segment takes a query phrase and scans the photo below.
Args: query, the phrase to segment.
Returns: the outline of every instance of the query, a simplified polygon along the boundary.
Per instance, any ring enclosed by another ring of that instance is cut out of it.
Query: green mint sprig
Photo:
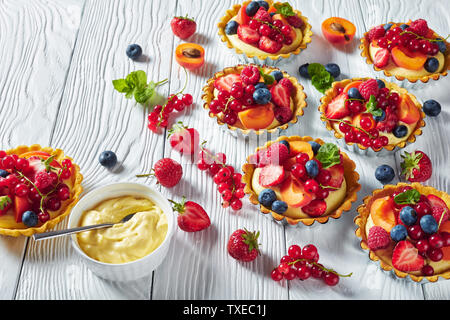
[[[276,14],[280,14],[286,17],[293,16],[295,16],[295,13],[293,9],[289,3],[287,2],[283,2],[285,3],[275,3],[274,6],[277,11],[276,10]]]
[[[376,97],[373,95],[371,95],[368,102],[366,104],[366,108],[367,112],[372,114],[374,116],[378,117],[382,116],[382,109],[378,108],[377,105]]]
[[[417,190],[413,189],[410,189],[406,191],[401,193],[394,197],[394,202],[397,204],[417,204],[420,200],[420,194]]]
[[[271,75],[270,74],[266,74],[262,68],[260,66],[259,69],[260,74],[263,78],[266,85],[270,85],[274,83],[275,82],[275,78]]]
[[[311,78],[312,84],[319,92],[324,93],[327,89],[331,88],[332,84],[334,80],[333,76],[328,72],[322,64],[318,63],[312,63],[308,65],[308,74],[309,74]]]
[[[340,163],[341,162],[340,157],[340,151],[338,147],[334,144],[332,143],[324,143],[319,149],[316,156],[317,160],[321,162],[323,168],[325,169],[333,166]]]

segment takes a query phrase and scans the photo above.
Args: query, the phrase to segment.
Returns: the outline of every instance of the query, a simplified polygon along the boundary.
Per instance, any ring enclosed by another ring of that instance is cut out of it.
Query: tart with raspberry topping
[[[416,136],[421,135],[425,114],[415,96],[395,84],[378,79],[366,78],[356,78],[334,82],[331,88],[327,90],[322,98],[319,108],[321,119],[325,123],[328,130],[349,150],[351,145],[355,151],[365,151],[369,155],[381,155],[396,148],[402,148],[416,140]],[[387,150],[383,153],[379,151]]]
[[[331,218],[337,219],[346,211],[350,211],[352,203],[357,200],[357,193],[361,186],[358,182],[359,176],[355,169],[355,163],[333,143],[325,143],[319,139],[314,140],[310,137],[290,136],[291,137],[281,136],[277,140],[268,142],[264,147],[257,148],[256,153],[247,157],[247,162],[243,167],[243,181],[246,185],[244,190],[253,204],[260,205],[261,212],[265,214],[271,214],[276,221],[284,221],[292,225],[303,224],[308,226],[316,222],[325,223]]]
[[[217,73],[207,81],[207,85],[203,89],[204,108],[208,110],[210,117],[217,119],[217,123],[221,125],[227,125],[228,129],[239,132],[245,135],[251,132],[259,134],[263,132],[273,132],[279,129],[286,129],[290,123],[297,123],[297,116],[303,115],[303,109],[307,106],[306,95],[303,90],[303,86],[293,77],[277,68],[250,64],[251,65],[239,65],[235,67],[229,67]]]
[[[439,35],[429,28],[427,21],[423,19],[419,19],[406,23],[388,23],[374,27],[367,32],[361,40],[360,50],[362,50],[361,55],[366,58],[367,64],[373,64],[375,71],[383,71],[386,76],[394,76],[397,80],[401,81],[406,79],[411,82],[415,83],[419,80],[425,83],[430,79],[437,80],[442,76],[446,76],[450,67],[450,44],[445,40],[446,38]]]
[[[0,234],[12,236],[24,235],[29,237],[33,234],[42,232],[53,227],[69,214],[71,209],[78,200],[82,190],[81,182],[83,178],[77,165],[59,149],[43,148],[37,144],[29,146],[20,146],[14,149],[0,152]]]
[[[432,282],[438,281],[439,277],[450,279],[450,224],[449,215],[450,195],[429,186],[424,186],[416,182],[411,184],[401,183],[394,185],[387,185],[382,189],[374,190],[372,194],[363,199],[363,204],[358,207],[358,216],[353,220],[358,227],[355,233],[361,240],[360,244],[363,249],[368,250],[370,259],[374,261],[379,261],[382,269],[388,271],[392,271],[400,278],[410,277],[414,281],[419,282],[425,279]]]
[[[311,41],[312,32],[311,27],[306,17],[302,16],[301,12],[293,9],[289,3],[274,2],[270,0],[265,1],[245,1],[241,4],[237,4],[227,11],[218,24],[220,38],[229,48],[234,50],[241,60],[247,63],[251,62],[259,64],[274,65],[283,60],[298,55],[302,50],[306,49],[307,44]]]

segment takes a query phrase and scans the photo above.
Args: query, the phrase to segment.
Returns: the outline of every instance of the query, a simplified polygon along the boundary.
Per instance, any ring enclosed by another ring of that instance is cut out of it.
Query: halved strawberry
[[[171,147],[175,150],[183,154],[193,154],[198,149],[199,143],[199,134],[197,130],[193,128],[189,128],[184,126],[182,122],[178,122],[180,123],[173,125],[169,132],[169,136],[168,136]]]
[[[263,186],[264,187],[269,187],[274,186],[279,184],[284,180],[285,176],[285,172],[283,166],[279,165],[269,165],[262,168],[262,169],[259,176],[259,184]]]
[[[417,249],[412,243],[406,240],[398,242],[393,251],[392,256],[392,263],[395,268],[401,271],[405,272],[409,272],[421,270],[424,265],[424,259],[419,253]]]
[[[283,84],[278,83],[270,89],[271,94],[272,98],[272,102],[274,102],[277,106],[281,107],[290,108],[290,91],[288,87],[281,85]]]
[[[215,80],[214,85],[214,87],[218,90],[224,90],[230,92],[231,90],[232,85],[236,82],[242,83],[242,81],[239,74],[230,74],[223,76]]]
[[[14,209],[15,219],[17,223],[22,222],[22,216],[25,211],[31,210],[31,205],[29,202],[27,197],[21,197],[15,196],[14,199]]]
[[[262,167],[270,164],[274,164],[278,165],[283,163],[289,156],[289,150],[285,144],[279,143],[274,143],[266,149],[259,150],[256,156],[257,164],[258,162],[258,167]]]
[[[181,203],[174,202],[176,201],[169,200],[173,205],[173,210],[178,212],[177,222],[179,227],[183,230],[187,232],[194,232],[199,231],[205,229],[210,226],[211,223],[208,215],[202,206],[192,201],[186,201],[184,196]]]
[[[444,201],[440,198],[434,195],[431,194],[427,196],[427,197],[430,203],[432,210],[432,214],[435,219],[439,224],[439,222],[443,223],[449,219],[450,211],[450,210]],[[442,222],[441,221],[442,218]]]
[[[259,41],[258,47],[265,52],[273,54],[278,52],[282,47],[282,43],[273,40],[266,36],[262,36]]]
[[[335,188],[340,188],[344,179],[344,169],[343,165],[339,164],[337,164],[327,169],[330,173],[331,174],[331,178],[327,184],[329,186]]]
[[[349,109],[347,107],[345,102],[347,98],[347,94],[343,93],[341,93],[341,94],[334,98],[331,102],[327,107],[325,113],[326,117],[330,119],[340,119],[345,117],[349,115],[350,113]]]
[[[247,25],[239,25],[237,32],[239,39],[249,44],[256,44],[260,40],[260,36],[257,30],[252,29]]]
[[[326,202],[324,200],[318,199],[314,199],[316,200],[313,200],[307,205],[301,208],[303,212],[307,214],[312,217],[318,217],[322,215],[326,212],[327,206]]]
[[[383,49],[385,48],[381,49],[380,49],[375,53],[374,58],[374,65],[379,68],[383,68],[384,67],[388,64],[390,56],[390,53],[388,49]]]

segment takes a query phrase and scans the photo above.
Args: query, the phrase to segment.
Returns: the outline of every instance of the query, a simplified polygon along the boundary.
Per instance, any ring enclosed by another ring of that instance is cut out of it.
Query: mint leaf
[[[371,115],[380,117],[382,114],[382,110],[379,108],[377,108],[377,104],[376,97],[373,95],[371,95],[368,102],[366,104],[366,108],[367,112],[373,114]]]
[[[338,147],[334,144],[332,143],[324,143],[319,149],[316,157],[321,163],[323,168],[328,168],[340,163],[341,162],[340,157],[340,151]]]
[[[264,81],[264,82],[266,85],[270,85],[274,83],[275,82],[275,78],[272,75],[264,73],[263,69],[261,68],[259,68],[260,75],[263,77]]]
[[[308,74],[309,74],[311,78],[315,75],[318,75],[324,72],[327,72],[325,68],[322,64],[318,63],[312,63],[308,65]]]
[[[395,203],[400,204],[413,204],[413,205],[419,202],[420,198],[420,194],[417,190],[413,189],[410,189],[406,191],[402,193],[401,193],[394,197],[394,199]]]
[[[7,208],[12,202],[11,198],[8,196],[1,196],[0,199],[0,210],[3,210]]]
[[[114,87],[118,92],[125,93],[125,97],[128,99],[134,97],[135,101],[141,104],[146,104],[150,99],[153,95],[157,86],[164,84],[166,80],[157,83],[150,81],[147,85],[147,76],[145,71],[139,70],[129,73],[125,79],[117,79],[112,81]]]
[[[276,13],[278,13],[286,17],[290,16],[294,16],[295,14],[292,7],[291,6],[288,2],[283,2],[285,3],[275,3],[274,6],[277,10]]]
[[[126,93],[131,91],[132,90],[125,79],[118,79],[112,81],[114,88],[118,91],[122,93]]]
[[[333,81],[334,83],[334,79],[331,75],[331,74],[326,71],[324,71],[314,75],[311,77],[312,84],[319,92],[323,93],[332,86]]]

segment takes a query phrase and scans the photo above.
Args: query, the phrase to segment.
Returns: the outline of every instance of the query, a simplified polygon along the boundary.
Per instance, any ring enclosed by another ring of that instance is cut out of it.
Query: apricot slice
[[[290,176],[283,182],[283,183],[280,189],[281,199],[287,203],[290,206],[295,208],[302,207],[310,203],[313,199],[312,195],[305,191],[304,186],[298,182]]]
[[[448,220],[440,224],[439,232],[446,232],[450,233],[450,220]],[[450,246],[446,246],[441,248],[443,253],[443,260],[450,260]]]
[[[24,153],[19,156],[22,158],[23,158],[27,159],[33,156],[37,156],[45,159],[51,156],[50,155],[50,154],[46,152],[42,151],[31,151]]]
[[[273,104],[269,102],[269,103],[264,105],[252,108],[239,112],[238,116],[243,126],[248,129],[255,129],[255,130],[267,128],[272,123],[274,119]]]
[[[421,69],[427,60],[427,56],[419,52],[409,52],[406,48],[394,47],[391,51],[392,58],[395,64],[400,67],[407,69],[413,70],[417,70]]]
[[[394,210],[394,200],[389,196],[377,199],[372,203],[370,210],[370,214],[373,221],[375,225],[380,226],[388,232],[396,225],[396,220]]]
[[[334,44],[346,44],[352,41],[356,32],[356,28],[353,23],[343,18],[337,17],[331,17],[322,22],[322,32],[325,38],[330,42]]]
[[[411,99],[408,94],[401,94],[401,99],[397,113],[399,120],[407,124],[411,124],[415,123],[420,120],[420,112],[418,108]]]
[[[304,153],[308,154],[309,158],[312,159],[314,155],[314,153],[311,146],[308,142],[302,141],[291,141],[289,142],[290,148],[290,156],[293,157],[300,153]]]
[[[17,223],[22,222],[22,216],[24,212],[31,209],[31,206],[29,202],[27,197],[21,197],[15,196],[14,199],[14,209],[15,219]]]
[[[175,52],[175,56],[177,63],[189,70],[199,69],[204,63],[204,58],[205,52],[203,47],[197,44],[193,43],[183,43],[178,45]]]
[[[363,81],[354,81],[350,83],[345,86],[343,90],[343,93],[348,93],[349,90],[354,87],[358,88],[359,86]]]
[[[247,5],[242,5],[235,19],[239,24],[240,25],[247,25],[250,21],[251,18],[246,14],[246,9]]]

